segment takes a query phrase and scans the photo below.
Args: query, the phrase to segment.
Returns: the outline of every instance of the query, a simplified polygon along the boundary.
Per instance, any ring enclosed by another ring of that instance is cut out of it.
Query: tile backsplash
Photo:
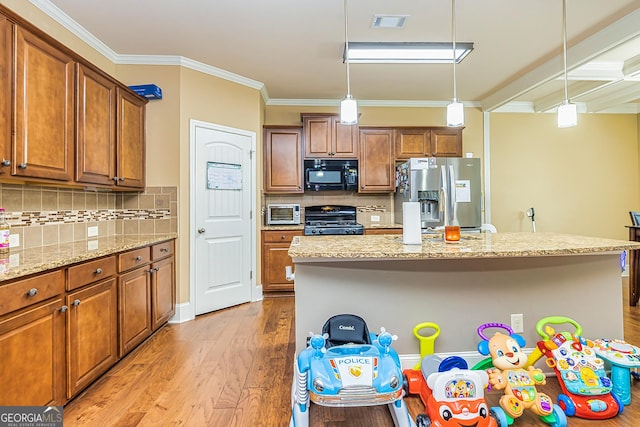
[[[0,184],[0,206],[4,207],[14,240],[19,242],[19,247],[28,248],[84,240],[88,237],[89,227],[97,227],[99,238],[120,234],[147,234],[177,232],[177,187],[147,187],[143,193],[124,193],[25,185],[7,184]]]

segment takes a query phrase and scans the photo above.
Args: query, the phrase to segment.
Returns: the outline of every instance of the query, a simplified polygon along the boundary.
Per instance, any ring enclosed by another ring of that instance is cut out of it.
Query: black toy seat
[[[328,348],[335,346],[347,344],[371,344],[368,328],[365,321],[359,316],[351,314],[341,314],[330,317],[325,323],[322,329],[322,333],[328,335],[325,346]]]

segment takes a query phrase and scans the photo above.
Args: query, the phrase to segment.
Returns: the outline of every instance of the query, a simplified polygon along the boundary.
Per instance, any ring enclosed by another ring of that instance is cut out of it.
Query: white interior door
[[[192,250],[191,257],[193,261],[192,280],[196,282],[191,294],[196,315],[205,313],[250,301],[252,296],[255,244],[253,210],[254,165],[251,154],[255,147],[255,133],[228,128],[201,122],[192,121],[191,127],[192,153],[192,184],[191,222]]]

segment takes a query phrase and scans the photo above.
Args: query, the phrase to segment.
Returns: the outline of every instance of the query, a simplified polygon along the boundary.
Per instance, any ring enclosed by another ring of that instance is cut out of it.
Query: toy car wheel
[[[504,411],[501,407],[492,407],[490,410],[490,416],[494,418],[496,421],[498,425],[498,427],[508,427],[508,420]]]
[[[617,404],[618,406],[618,414],[622,413],[624,409],[624,405],[620,398],[613,392],[610,393],[610,394]]]
[[[559,405],[555,404],[553,406],[553,414],[555,422],[551,424],[552,426],[553,427],[566,427],[567,423],[566,415],[560,407]]]
[[[424,414],[418,414],[416,418],[416,426],[419,427],[427,427],[431,426],[431,420],[428,415]]]
[[[559,394],[558,397],[558,405],[564,412],[566,416],[574,416],[576,411],[576,409],[575,405],[569,396],[568,396],[564,394]]]

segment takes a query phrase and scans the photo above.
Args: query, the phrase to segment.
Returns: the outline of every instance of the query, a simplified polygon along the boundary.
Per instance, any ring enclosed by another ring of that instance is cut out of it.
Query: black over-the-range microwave
[[[334,190],[353,191],[357,191],[358,187],[358,160],[316,159],[304,161],[305,177],[305,190],[312,191]]]

